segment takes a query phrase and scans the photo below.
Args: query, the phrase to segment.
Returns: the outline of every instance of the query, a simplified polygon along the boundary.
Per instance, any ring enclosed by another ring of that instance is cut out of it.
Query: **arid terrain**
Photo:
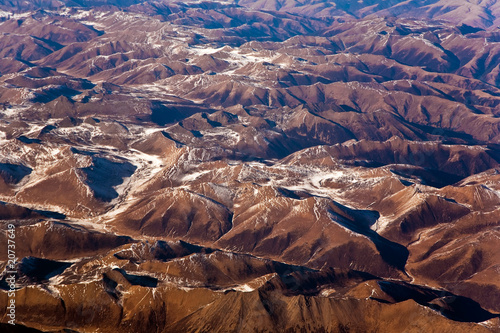
[[[0,272],[0,332],[343,332],[500,332],[500,1],[448,0],[399,1],[295,0],[222,1],[64,0],[0,1]],[[16,326],[8,324],[8,225],[15,225],[16,283]]]

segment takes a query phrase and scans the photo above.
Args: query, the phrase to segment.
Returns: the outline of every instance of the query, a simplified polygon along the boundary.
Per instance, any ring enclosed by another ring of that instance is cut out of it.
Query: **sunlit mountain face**
[[[470,0],[386,1],[159,1],[121,0],[0,1],[0,226],[0,332],[406,332],[500,332],[500,2]]]

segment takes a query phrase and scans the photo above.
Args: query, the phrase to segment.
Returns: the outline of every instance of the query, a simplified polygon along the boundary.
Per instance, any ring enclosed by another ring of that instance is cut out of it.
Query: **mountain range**
[[[62,1],[0,1],[0,216],[3,225],[15,224],[17,265],[16,326],[7,324],[8,285],[5,273],[0,274],[0,329],[9,332],[500,332],[500,33],[497,1],[340,1]],[[0,251],[0,271],[7,268],[7,251]],[[0,244],[7,244],[7,233],[1,233]]]

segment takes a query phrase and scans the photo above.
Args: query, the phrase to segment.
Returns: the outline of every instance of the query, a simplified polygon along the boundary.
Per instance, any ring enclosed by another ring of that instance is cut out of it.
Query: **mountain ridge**
[[[496,1],[478,3],[461,1],[383,2],[311,1],[191,2],[157,1],[0,1],[0,219],[16,227],[18,323],[40,331],[117,332],[281,331],[388,332],[499,332],[500,212],[500,40],[496,26]],[[8,286],[5,273],[0,274],[0,305],[7,304]],[[8,257],[0,252],[0,269],[5,270]],[[0,306],[0,322],[7,323],[5,307]],[[418,18],[403,15],[406,9]]]

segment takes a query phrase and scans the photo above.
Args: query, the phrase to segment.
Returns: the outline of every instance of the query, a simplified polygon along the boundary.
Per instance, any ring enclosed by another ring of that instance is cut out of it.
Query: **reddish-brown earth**
[[[500,332],[500,67],[499,2],[432,0],[420,2],[384,1],[222,1],[218,2],[37,0],[29,2],[0,0],[0,217],[3,231],[9,223],[15,226],[17,263],[16,326],[8,325],[7,232],[0,233],[0,332]]]

